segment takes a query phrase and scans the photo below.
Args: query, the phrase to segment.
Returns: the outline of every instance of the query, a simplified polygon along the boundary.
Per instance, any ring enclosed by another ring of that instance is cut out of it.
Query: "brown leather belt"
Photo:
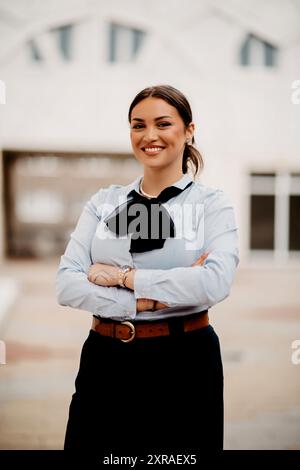
[[[133,322],[129,321],[125,321],[119,322],[101,318],[93,317],[92,328],[95,331],[104,336],[109,336],[120,340],[125,343],[130,342],[135,338],[150,338],[170,335],[174,332],[187,332],[200,329],[209,325],[208,310],[182,318],[182,317],[171,318],[168,320],[142,321],[137,321]]]

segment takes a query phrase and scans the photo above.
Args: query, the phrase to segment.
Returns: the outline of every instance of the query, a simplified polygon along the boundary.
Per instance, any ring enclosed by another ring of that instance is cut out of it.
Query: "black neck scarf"
[[[157,197],[149,199],[133,189],[127,196],[127,198],[133,197],[125,203],[118,206],[110,217],[104,220],[109,230],[115,233],[119,236],[124,236],[129,233],[132,233],[130,250],[130,253],[137,252],[145,252],[162,248],[167,237],[175,237],[175,230],[174,223],[167,210],[161,204],[178,195],[190,186],[194,182],[191,181],[182,189],[175,186],[170,186],[164,189]],[[130,208],[137,203],[137,206],[130,211]],[[141,215],[142,224],[138,221]],[[153,211],[152,205],[156,205]],[[169,235],[165,236],[166,232]],[[143,228],[144,222],[146,224]]]

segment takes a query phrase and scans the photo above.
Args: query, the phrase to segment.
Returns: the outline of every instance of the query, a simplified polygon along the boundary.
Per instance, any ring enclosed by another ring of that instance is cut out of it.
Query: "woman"
[[[194,177],[203,164],[201,156],[193,144],[195,127],[189,102],[180,91],[166,84],[143,89],[134,99],[129,108],[130,137],[134,155],[143,166],[143,174],[127,186],[113,184],[93,195],[86,205],[61,260],[57,276],[58,303],[92,312],[92,326],[82,350],[79,370],[71,403],[65,441],[65,449],[88,449],[94,453],[105,452],[119,447],[136,452],[167,449],[188,450],[220,450],[223,446],[223,371],[218,337],[208,319],[207,310],[228,296],[238,262],[237,230],[233,209],[222,190],[206,187],[188,175],[188,165],[194,166]]]

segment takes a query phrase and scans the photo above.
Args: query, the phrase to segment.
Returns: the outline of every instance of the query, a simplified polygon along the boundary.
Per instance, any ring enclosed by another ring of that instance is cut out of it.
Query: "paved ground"
[[[300,449],[300,365],[294,365],[291,360],[293,340],[300,339],[300,266],[287,269],[277,270],[240,268],[230,297],[211,310],[210,319],[220,338],[223,356],[225,379],[225,449]],[[19,296],[0,325],[0,339],[5,341],[7,354],[6,365],[0,365],[0,449],[62,449],[69,403],[73,390],[81,346],[90,326],[90,313],[57,306],[54,289],[54,284],[57,262],[8,262],[3,268],[0,277],[15,281],[19,288]]]

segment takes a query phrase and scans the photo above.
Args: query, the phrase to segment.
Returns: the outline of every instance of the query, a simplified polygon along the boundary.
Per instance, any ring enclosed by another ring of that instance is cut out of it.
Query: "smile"
[[[142,149],[146,154],[151,154],[151,155],[160,153],[163,149],[164,151],[164,147],[146,147]]]

